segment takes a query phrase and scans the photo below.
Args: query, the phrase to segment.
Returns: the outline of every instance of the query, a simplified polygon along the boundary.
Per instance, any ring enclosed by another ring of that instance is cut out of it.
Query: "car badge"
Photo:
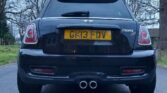
[[[122,29],[122,32],[131,33],[135,32],[134,31],[133,29]]]

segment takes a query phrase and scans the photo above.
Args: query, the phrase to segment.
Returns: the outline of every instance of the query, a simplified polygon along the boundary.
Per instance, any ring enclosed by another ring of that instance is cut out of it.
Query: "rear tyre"
[[[156,76],[153,80],[152,82],[151,80],[151,82],[147,84],[133,85],[129,86],[129,88],[131,92],[132,93],[154,93],[155,88],[156,84]]]
[[[19,93],[40,93],[41,92],[42,86],[40,85],[32,84],[28,84],[22,81],[20,77],[19,76],[18,74],[17,78],[17,82]]]

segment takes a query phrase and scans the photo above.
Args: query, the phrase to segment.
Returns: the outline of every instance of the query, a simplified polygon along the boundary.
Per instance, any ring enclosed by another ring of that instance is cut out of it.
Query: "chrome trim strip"
[[[45,17],[40,19],[95,19],[108,20],[119,20],[132,21],[134,19],[126,18],[119,18],[105,17]]]
[[[139,78],[148,76],[148,74],[143,74],[145,75],[132,76],[119,77],[107,76],[107,79],[122,79],[135,78]]]
[[[55,79],[69,79],[71,77],[67,76],[47,76],[35,75],[31,73],[28,73],[29,76],[34,77],[42,78]],[[145,75],[132,76],[116,77],[110,76],[105,77],[108,79],[125,79],[134,78],[138,78],[147,77],[149,75],[147,74],[143,74]]]
[[[28,73],[29,76],[42,78],[47,78],[60,79],[69,79],[71,77],[67,76],[47,76],[35,75],[31,73]]]

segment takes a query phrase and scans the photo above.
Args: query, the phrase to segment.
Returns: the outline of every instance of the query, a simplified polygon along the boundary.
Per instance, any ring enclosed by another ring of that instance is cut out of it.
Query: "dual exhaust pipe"
[[[89,81],[91,82],[84,81],[80,81],[79,83],[79,87],[84,90],[85,89],[89,88],[88,87],[93,90],[97,88],[98,86],[97,82],[95,81]]]

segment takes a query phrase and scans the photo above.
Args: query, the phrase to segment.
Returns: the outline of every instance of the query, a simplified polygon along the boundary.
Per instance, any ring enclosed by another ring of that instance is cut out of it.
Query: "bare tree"
[[[160,0],[160,48],[163,49],[167,49],[167,5],[166,7],[167,3],[167,0]]]
[[[0,14],[4,12],[5,10],[5,8],[7,0],[0,0],[0,6],[1,6],[0,10]]]
[[[33,20],[37,18],[41,10],[44,5],[45,0],[24,0],[20,1],[20,0],[15,1],[11,0],[8,0],[7,6],[8,6],[5,12],[6,12],[7,17],[8,21],[12,22],[12,23],[16,24],[19,29],[19,31],[21,38],[23,37],[26,27],[27,24],[31,22],[31,20]]]
[[[7,4],[8,0],[0,0],[0,44],[3,45],[13,44],[14,43],[14,39],[9,30],[9,28],[7,22],[6,11],[7,9],[11,9],[11,6],[7,6]]]
[[[128,4],[129,5],[131,10],[132,10],[132,12],[138,21],[139,20],[141,22],[146,24],[147,25],[156,24],[158,23],[158,19],[156,15],[157,14],[159,13],[159,4],[158,0],[126,0]]]
[[[8,15],[8,20],[15,23],[19,27],[20,31],[19,31],[22,36],[25,30],[25,26],[32,20],[36,19],[40,13],[40,12],[44,5],[46,0],[21,0],[22,1],[22,5],[21,10],[19,7],[19,9],[17,8],[20,4],[18,6],[18,2],[20,2],[20,0],[14,1],[12,0],[9,2],[16,2],[9,5],[10,7],[6,12]],[[141,22],[143,22],[148,25],[153,24],[157,24],[158,22],[158,20],[155,15],[156,14],[159,12],[159,6],[155,0],[126,0],[132,11],[137,19]],[[17,9],[9,9],[11,8],[15,8]],[[18,11],[13,11],[13,10],[17,10]]]
[[[29,10],[30,14],[29,16],[32,18],[30,19],[36,19],[40,13],[40,12],[42,9],[46,0],[25,0],[26,7],[31,7],[31,11],[30,12]]]

